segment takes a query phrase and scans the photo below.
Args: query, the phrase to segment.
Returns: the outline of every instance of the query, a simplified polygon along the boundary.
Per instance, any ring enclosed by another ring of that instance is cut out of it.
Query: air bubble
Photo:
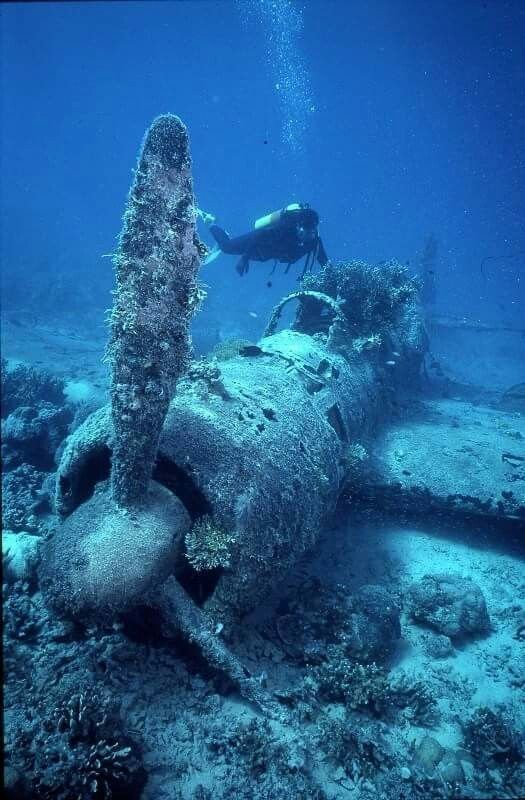
[[[263,28],[266,38],[266,50],[268,66],[272,74],[274,90],[276,91],[282,114],[282,141],[292,152],[301,152],[304,148],[304,140],[309,124],[309,118],[317,110],[313,99],[309,73],[299,43],[304,25],[301,7],[289,0],[237,0],[237,5],[241,14],[245,19],[251,17]]]

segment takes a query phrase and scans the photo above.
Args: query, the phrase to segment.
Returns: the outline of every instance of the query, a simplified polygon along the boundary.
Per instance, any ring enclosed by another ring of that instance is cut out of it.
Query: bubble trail
[[[293,153],[300,153],[304,148],[304,138],[309,126],[310,117],[316,110],[308,71],[304,57],[301,51],[300,42],[304,26],[302,6],[289,0],[237,0],[238,7],[244,20],[253,19],[262,26],[266,36],[266,57],[276,95],[280,106],[282,117],[282,141]]]

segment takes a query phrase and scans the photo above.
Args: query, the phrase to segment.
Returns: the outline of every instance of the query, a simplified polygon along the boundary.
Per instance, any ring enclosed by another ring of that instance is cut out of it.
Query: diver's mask
[[[317,237],[317,228],[303,225],[304,224],[299,224],[296,229],[298,239],[301,244],[309,244],[313,242]]]

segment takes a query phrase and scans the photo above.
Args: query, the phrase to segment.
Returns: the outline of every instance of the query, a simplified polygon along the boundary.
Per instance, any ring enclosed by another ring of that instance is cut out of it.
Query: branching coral
[[[25,749],[15,755],[15,764],[22,769],[30,796],[43,800],[68,800],[73,797],[82,800],[108,800],[119,797],[138,798],[144,784],[145,773],[141,766],[136,746],[123,734],[115,705],[109,698],[98,694],[92,687],[72,695],[56,706],[51,718],[45,716],[34,722],[29,752]],[[25,764],[19,762],[26,758]]]
[[[215,729],[206,742],[208,748],[212,751],[227,756],[227,760],[231,760],[232,755],[237,754],[246,762],[252,775],[257,777],[267,771],[276,755],[277,744],[274,740],[268,721],[260,721],[253,719],[247,723],[240,722],[225,731],[221,728]]]
[[[376,717],[391,717],[401,710],[403,717],[412,724],[431,727],[436,723],[438,716],[436,701],[424,683],[408,676],[404,672],[390,678],[386,670],[374,663],[360,664],[344,657],[336,658],[335,648],[329,648],[329,661],[312,670],[313,683],[317,695],[328,702],[343,702],[348,709],[364,711]]]
[[[463,723],[463,733],[466,747],[481,765],[517,763],[525,759],[525,748],[523,736],[523,732],[518,731],[508,707],[500,706],[495,710],[482,706],[477,708],[469,719]]]
[[[235,541],[235,537],[227,531],[217,525],[210,516],[205,515],[196,521],[186,536],[185,541],[187,558],[191,565],[198,571],[213,569],[221,567],[226,568],[230,566],[231,558],[231,548]]]
[[[319,727],[318,745],[332,761],[344,769],[349,779],[355,782],[363,778],[375,778],[378,772],[385,771],[392,767],[394,760],[391,750],[379,727],[379,723],[354,724],[349,720],[343,721],[326,717],[321,720]]]
[[[525,797],[525,758],[524,731],[508,706],[500,705],[493,709],[483,706],[477,707],[469,718],[462,723],[465,748],[471,753],[477,768],[474,777],[475,783],[482,797],[499,797],[512,799]]]
[[[300,286],[302,290],[317,291],[329,296],[338,301],[342,309],[348,331],[353,335],[365,339],[378,336],[396,323],[400,310],[410,301],[415,301],[419,288],[419,282],[410,276],[406,268],[395,261],[387,262],[375,266],[356,260],[346,263],[325,266],[319,273],[307,275]],[[326,331],[331,323],[330,315],[311,298],[304,299],[296,321],[296,328],[307,333],[322,330]]]
[[[392,704],[402,710],[403,717],[411,723],[424,727],[433,727],[439,719],[439,714],[436,700],[427,686],[423,682],[401,671],[395,675],[389,677],[388,693]]]
[[[95,739],[102,737],[108,726],[108,722],[115,713],[115,708],[108,697],[98,696],[92,687],[88,687],[64,699],[63,703],[54,709],[53,717],[56,723],[56,728],[59,733],[66,734],[71,741]]]
[[[318,794],[317,788],[310,778],[307,763],[307,756],[303,739],[290,736],[289,730],[284,737],[279,735],[279,729],[272,728],[268,721],[252,718],[249,722],[235,721],[229,725],[223,720],[212,729],[206,740],[206,745],[211,752],[224,758],[226,764],[234,764],[236,772],[243,768],[248,770],[251,778],[257,778],[265,784],[265,791],[261,792],[261,797],[276,797],[275,788],[279,791],[278,796],[289,796],[290,789],[295,797],[314,798],[325,797]]]
[[[15,639],[17,643],[34,641],[38,635],[41,624],[40,614],[29,594],[27,584],[18,581],[11,588],[4,584],[3,601],[3,620],[5,641]],[[8,554],[3,563],[4,570],[9,567]]]
[[[343,702],[349,709],[366,711],[380,717],[388,697],[388,685],[386,672],[374,663],[366,664],[358,664],[344,657],[339,659],[333,658],[313,670],[314,681],[317,686],[317,693],[321,698],[330,702]]]

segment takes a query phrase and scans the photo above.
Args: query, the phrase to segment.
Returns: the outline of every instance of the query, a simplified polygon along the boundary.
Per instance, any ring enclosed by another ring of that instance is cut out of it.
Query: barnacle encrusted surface
[[[115,301],[111,317],[111,335],[107,354],[112,368],[111,396],[113,425],[115,430],[112,476],[112,488],[115,501],[124,506],[138,502],[144,497],[156,454],[159,436],[175,383],[187,364],[189,348],[189,323],[199,301],[196,275],[200,262],[195,233],[195,217],[188,134],[180,119],[173,115],[163,115],[153,122],[144,139],[133,183],[130,190],[117,252],[114,258],[116,273]]]

